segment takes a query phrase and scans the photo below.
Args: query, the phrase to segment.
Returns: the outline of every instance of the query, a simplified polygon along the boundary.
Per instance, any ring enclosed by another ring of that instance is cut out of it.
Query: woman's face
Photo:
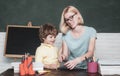
[[[65,21],[69,26],[72,30],[73,29],[77,26],[78,22],[78,18],[77,14],[72,12],[69,12],[65,14],[64,17]]]

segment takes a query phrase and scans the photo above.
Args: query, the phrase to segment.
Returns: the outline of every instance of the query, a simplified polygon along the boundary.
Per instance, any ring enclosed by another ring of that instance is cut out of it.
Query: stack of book
[[[100,73],[103,75],[120,75],[120,60],[99,60],[100,69]]]

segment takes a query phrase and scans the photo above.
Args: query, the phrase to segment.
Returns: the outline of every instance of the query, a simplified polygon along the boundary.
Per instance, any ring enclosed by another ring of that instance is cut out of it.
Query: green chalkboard
[[[9,57],[21,57],[26,53],[28,53],[33,56],[35,55],[35,52],[38,46],[40,46],[41,42],[39,38],[39,28],[41,27],[37,26],[32,26],[34,27],[30,26],[32,27],[25,26],[13,25],[8,25],[7,28],[6,35],[6,39],[4,52],[4,56]]]
[[[82,14],[82,15],[84,19],[86,27],[87,26],[93,26],[97,31],[98,32],[106,32],[110,33],[111,32],[116,33],[120,32],[120,0],[0,0],[0,31],[6,31],[6,26],[9,25],[24,25],[28,23],[28,21],[32,21],[33,25],[40,25],[46,23],[51,23],[57,26],[58,30],[59,28],[60,17],[62,12],[62,11],[66,6],[71,5],[72,5],[78,8]]]

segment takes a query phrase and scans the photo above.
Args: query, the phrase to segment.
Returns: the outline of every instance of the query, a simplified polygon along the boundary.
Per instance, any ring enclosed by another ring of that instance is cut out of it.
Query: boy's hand
[[[58,65],[56,64],[50,64],[50,69],[57,69],[58,67]]]
[[[48,69],[57,69],[58,67],[58,65],[56,64],[45,64],[45,66],[44,67]]]
[[[58,62],[63,62],[65,59],[66,61],[66,59],[65,55],[59,55],[58,60],[60,61]]]

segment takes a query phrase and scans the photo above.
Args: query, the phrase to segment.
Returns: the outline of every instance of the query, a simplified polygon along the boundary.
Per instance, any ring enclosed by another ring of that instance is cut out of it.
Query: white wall
[[[15,60],[11,58],[8,58],[4,57],[4,52],[5,40],[6,33],[4,32],[0,32],[0,64],[1,62],[4,63],[9,63],[13,61]]]
[[[98,33],[97,36],[96,45],[95,56],[100,59],[105,59],[109,60],[114,59],[120,59],[120,33]],[[4,52],[5,38],[5,32],[0,32],[0,64],[2,62],[9,63],[13,61],[15,60],[11,58],[7,58],[3,56]],[[61,45],[61,35],[62,35],[60,32],[59,34],[56,39],[57,39],[55,43],[57,47],[60,47]]]
[[[12,68],[11,67],[10,63],[14,60],[13,59],[4,57],[3,54],[4,54],[4,50],[5,38],[5,32],[0,32],[0,73],[1,73],[8,69],[8,68]]]
[[[5,57],[3,56],[4,52],[3,53],[4,49],[5,37],[5,32],[0,32],[0,62],[4,62],[2,61],[5,60]]]

